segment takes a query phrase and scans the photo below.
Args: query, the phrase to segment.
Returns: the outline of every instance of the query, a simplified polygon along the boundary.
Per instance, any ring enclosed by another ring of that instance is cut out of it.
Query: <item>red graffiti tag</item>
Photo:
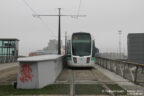
[[[21,71],[21,75],[20,79],[22,83],[27,82],[31,80],[32,81],[33,74],[32,73],[32,67],[31,69],[30,64],[22,64],[21,66],[21,70],[20,73]]]

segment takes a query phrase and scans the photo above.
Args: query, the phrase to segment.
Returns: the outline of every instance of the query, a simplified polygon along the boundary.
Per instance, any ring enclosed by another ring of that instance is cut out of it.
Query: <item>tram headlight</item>
[[[77,63],[77,59],[78,58],[74,57],[73,58],[74,63]]]
[[[90,58],[89,56],[86,60],[87,64],[88,63],[90,62]]]

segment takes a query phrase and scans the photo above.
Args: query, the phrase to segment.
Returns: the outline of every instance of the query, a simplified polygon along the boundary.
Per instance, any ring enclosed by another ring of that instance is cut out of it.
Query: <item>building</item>
[[[128,43],[127,41],[128,45],[128,61],[130,62],[134,62],[144,64],[144,33],[132,33],[128,34]]]
[[[18,42],[19,40],[15,38],[0,38],[0,63],[7,63],[12,62],[16,62],[16,61],[18,57]]]
[[[29,56],[35,56],[40,55],[53,54],[58,54],[58,41],[55,39],[51,40],[50,40],[47,47],[43,48],[43,50],[39,50],[29,53]],[[64,53],[63,50],[63,45],[61,48],[61,52]],[[62,46],[62,42],[61,40],[61,44]]]
[[[53,51],[51,52],[56,51],[58,50],[58,41],[54,39],[55,40],[50,40],[47,47],[44,48],[45,51]]]

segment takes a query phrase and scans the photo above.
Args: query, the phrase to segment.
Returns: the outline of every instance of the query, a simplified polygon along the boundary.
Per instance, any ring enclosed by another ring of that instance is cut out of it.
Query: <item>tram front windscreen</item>
[[[74,35],[73,33],[72,40],[72,54],[76,56],[89,56],[91,53],[91,38],[90,34],[86,33],[75,33]]]

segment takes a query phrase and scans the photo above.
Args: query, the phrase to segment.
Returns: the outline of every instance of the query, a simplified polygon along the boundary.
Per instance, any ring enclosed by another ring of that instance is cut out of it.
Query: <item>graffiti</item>
[[[21,71],[20,69],[21,75],[20,80],[22,83],[30,81],[32,81],[33,74],[32,73],[32,67],[31,69],[30,64],[22,64],[21,67]]]

